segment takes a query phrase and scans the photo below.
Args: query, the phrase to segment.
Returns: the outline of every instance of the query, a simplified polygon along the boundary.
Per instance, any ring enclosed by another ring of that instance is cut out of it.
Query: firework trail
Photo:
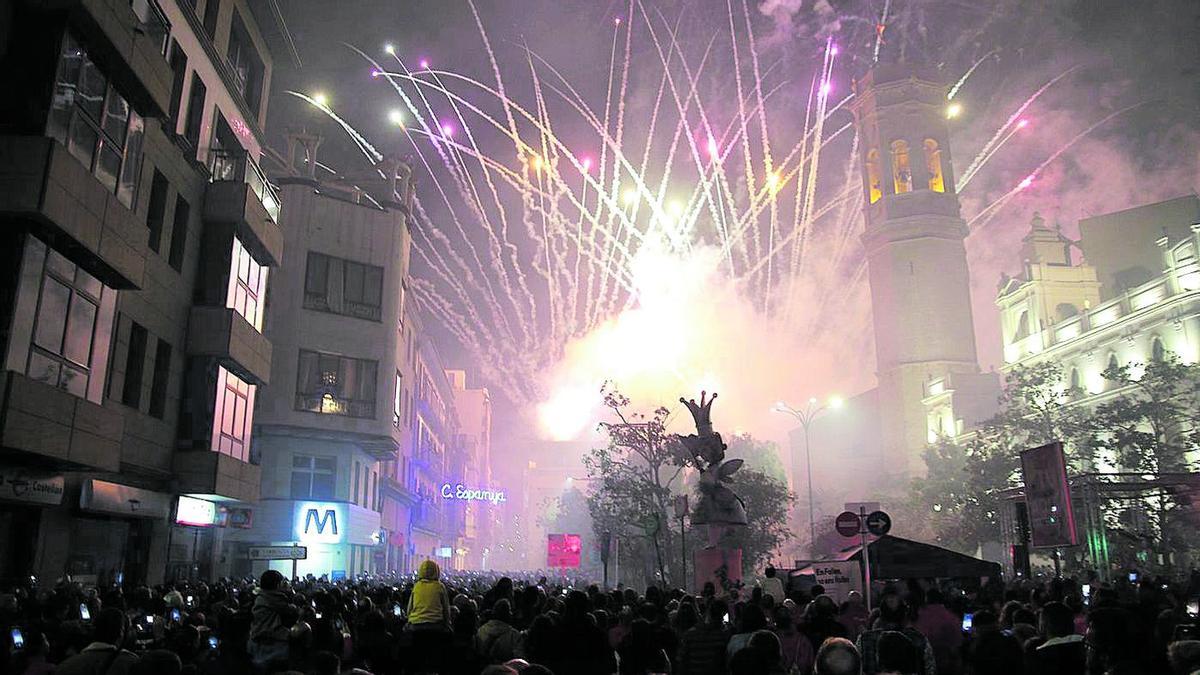
[[[680,21],[649,13],[638,0],[629,0],[624,17],[614,20],[604,97],[594,105],[559,70],[525,46],[523,69],[510,72],[497,56],[473,0],[468,0],[491,71],[490,84],[449,70],[411,69],[391,50],[397,67],[387,70],[359,49],[355,49],[399,98],[409,120],[402,129],[418,163],[428,172],[438,209],[418,199],[411,215],[416,262],[412,286],[418,307],[438,319],[471,355],[490,383],[520,404],[544,401],[543,375],[557,364],[569,342],[597,331],[637,305],[642,289],[636,262],[648,251],[689,260],[702,248],[715,253],[723,280],[749,297],[764,316],[763,330],[815,335],[819,315],[861,293],[866,266],[856,240],[862,229],[863,196],[858,167],[859,139],[845,113],[850,87],[838,84],[838,47],[830,36],[812,75],[802,117],[779,147],[772,146],[771,98],[789,83],[761,64],[747,0],[726,0],[726,24],[688,53],[679,34]],[[1013,137],[1026,108],[1072,68],[1043,85],[998,129],[964,173],[960,192]],[[710,101],[703,92],[719,45],[727,44],[733,100]],[[379,170],[383,156],[360,132],[315,98],[292,92],[330,118],[349,137],[372,168]],[[528,76],[528,102],[514,99],[505,77]],[[992,52],[974,62],[948,92],[953,98]],[[634,65],[646,76],[645,98],[631,98]],[[1002,208],[1017,188],[970,219],[984,222]],[[1084,131],[1030,174],[1030,181],[1048,164],[1109,117]],[[886,25],[893,10],[888,0],[878,23]],[[873,55],[877,59],[884,33],[876,31]],[[649,65],[634,62],[647,51],[654,55]]]

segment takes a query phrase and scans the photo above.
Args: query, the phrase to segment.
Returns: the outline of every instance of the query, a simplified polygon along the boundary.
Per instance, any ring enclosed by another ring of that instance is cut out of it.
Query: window
[[[164,221],[168,184],[164,176],[155,168],[153,177],[147,214],[148,240],[148,247],[157,254],[160,250],[162,230]]]
[[[1022,310],[1022,311],[1018,318],[1012,341],[1022,340],[1030,335],[1029,319],[1027,310]]]
[[[28,251],[37,256],[45,252],[32,340],[26,372],[30,378],[65,390],[85,399],[94,358],[104,358],[104,354],[96,355],[97,331],[101,295],[105,289],[101,282],[54,250],[31,238]]]
[[[230,33],[227,57],[236,87],[251,110],[257,115],[260,108],[262,87],[264,76],[264,66],[239,13],[235,10]]]
[[[172,86],[171,99],[169,105],[169,116],[170,122],[169,131],[172,136],[177,132],[183,101],[184,88],[186,83],[186,79],[188,60],[186,53],[177,42],[172,41],[170,51],[169,64],[172,70]]]
[[[291,499],[321,499],[326,500],[334,498],[334,484],[336,460],[330,457],[317,457],[298,455],[293,457],[291,483]]]
[[[188,228],[188,221],[190,214],[190,206],[181,195],[177,195],[175,205],[168,262],[172,268],[178,272],[182,272]]]
[[[157,343],[151,387],[151,394],[148,413],[152,416],[162,420],[165,412],[167,391],[169,382],[170,364],[172,350],[171,345],[159,337]]]
[[[235,458],[245,462],[249,462],[253,410],[256,387],[246,382],[227,370],[222,366],[218,366],[218,373],[212,435],[212,450]]]
[[[268,268],[257,262],[236,236],[233,239],[230,275],[226,306],[234,310],[241,315],[257,330],[261,333],[264,311],[264,302]]]
[[[404,413],[404,401],[401,397],[404,389],[404,378],[397,369],[396,374],[396,393],[395,400],[391,402],[391,425],[400,430],[400,421]]]
[[[199,145],[206,95],[206,87],[197,73],[193,72],[184,130],[184,137],[194,149]]]
[[[148,336],[145,328],[134,321],[131,325],[130,336],[127,354],[125,374],[121,398],[122,403],[133,408],[139,408],[142,389],[143,376]]]
[[[220,9],[220,0],[206,0],[203,21],[203,27],[209,38],[215,41],[216,35],[217,21]]]
[[[912,177],[909,156],[909,148],[907,142],[902,140],[896,140],[891,144],[892,156],[892,171],[894,182],[894,190],[895,194],[907,193],[912,191]]]
[[[1119,362],[1115,354],[1110,354],[1107,363],[1105,373],[1111,374],[1115,374],[1119,367]]]
[[[1162,340],[1156,337],[1152,341],[1152,349],[1151,358],[1152,362],[1159,363],[1163,362],[1165,359],[1165,349]]]
[[[1083,393],[1080,376],[1078,368],[1071,368],[1068,393],[1073,396]]]
[[[85,49],[68,33],[64,38],[57,70],[51,109],[47,124],[47,135],[62,142],[75,157],[85,164],[100,182],[117,195],[120,202],[128,207],[133,208],[141,164],[144,133],[144,121],[90,59]]]
[[[927,169],[928,173],[928,187],[931,191],[938,192],[945,192],[945,186],[942,168],[941,151],[936,140],[928,138],[923,141]]]
[[[383,268],[359,263],[309,251],[306,270],[304,307],[310,309],[377,321],[381,320]]]
[[[360,465],[358,461],[353,461],[353,477],[351,497],[351,501],[355,503],[359,503],[360,468]]]
[[[1055,312],[1058,320],[1063,321],[1080,314],[1078,309],[1073,303],[1060,303],[1056,305]]]
[[[868,152],[866,161],[869,196],[869,202],[872,204],[876,203],[882,196],[882,185],[880,176],[879,157],[879,153],[877,149],[872,149]]]
[[[300,349],[295,409],[319,413],[361,418],[375,418],[377,362]]]

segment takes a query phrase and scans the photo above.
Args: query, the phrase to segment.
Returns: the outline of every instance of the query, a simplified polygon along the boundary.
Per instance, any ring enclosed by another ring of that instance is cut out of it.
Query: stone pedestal
[[[692,590],[696,593],[702,592],[705,582],[712,582],[716,588],[718,597],[724,595],[721,578],[717,575],[718,570],[724,566],[726,579],[732,583],[740,582],[742,578],[742,552],[740,548],[724,548],[719,547],[699,550],[694,555],[694,586]]]

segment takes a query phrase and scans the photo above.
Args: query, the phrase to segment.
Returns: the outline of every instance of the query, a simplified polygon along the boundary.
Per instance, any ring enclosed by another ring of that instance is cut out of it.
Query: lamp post
[[[839,409],[843,404],[843,399],[838,396],[831,396],[824,404],[814,397],[809,399],[807,406],[802,409],[794,408],[783,402],[778,402],[774,408],[776,412],[786,413],[799,421],[804,433],[804,442],[810,527],[810,555],[815,555],[815,520],[814,497],[812,482],[810,442],[810,427],[820,413],[828,409]]]

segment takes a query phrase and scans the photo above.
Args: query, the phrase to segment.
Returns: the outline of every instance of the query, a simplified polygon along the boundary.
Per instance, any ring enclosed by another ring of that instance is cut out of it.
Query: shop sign
[[[18,469],[5,467],[0,469],[0,499],[39,504],[58,505],[62,502],[65,490],[65,478],[61,475],[49,475]]]
[[[167,494],[96,479],[89,479],[83,483],[80,498],[80,508],[87,511],[97,512],[129,517],[170,519],[172,498]]]
[[[444,483],[441,487],[441,495],[443,499],[450,500],[475,501],[487,501],[494,505],[506,502],[506,495],[504,490],[470,488],[460,483],[456,484]]]
[[[249,508],[229,508],[226,523],[227,527],[241,529],[248,529],[252,528],[253,520],[253,510]]]
[[[208,527],[212,526],[216,520],[216,504],[209,501],[191,497],[182,494],[178,499],[176,511],[175,524]]]
[[[342,543],[346,538],[346,530],[349,526],[346,504],[338,502],[297,502],[294,514],[295,538],[304,543],[316,543],[335,544]]]

